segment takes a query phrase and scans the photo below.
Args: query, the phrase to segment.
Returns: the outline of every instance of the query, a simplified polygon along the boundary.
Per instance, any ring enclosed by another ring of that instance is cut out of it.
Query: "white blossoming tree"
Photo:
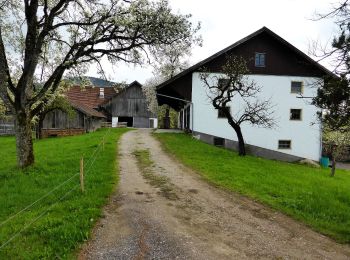
[[[4,104],[14,114],[16,123],[16,143],[18,164],[21,168],[34,164],[34,157],[32,139],[32,119],[41,113],[59,88],[62,77],[71,74],[81,75],[93,63],[103,71],[102,58],[114,64],[121,61],[129,63],[145,63],[150,56],[166,46],[180,43],[190,47],[195,38],[199,26],[193,26],[189,20],[191,15],[174,14],[168,4],[166,0],[153,1],[149,0],[94,0],[0,0],[0,97]]]
[[[154,76],[146,81],[144,85],[143,89],[148,105],[148,110],[153,113],[158,114],[158,117],[165,116],[173,115],[173,117],[177,119],[176,114],[178,114],[169,107],[170,106],[165,105],[161,107],[158,107],[157,99],[156,94],[156,86],[160,85],[163,82],[173,77],[190,66],[187,59],[191,54],[191,46],[182,42],[180,42],[170,46],[165,46],[159,50],[155,56],[153,65],[154,71],[153,72]],[[197,37],[192,43],[200,46],[202,45],[202,41],[201,37]]]

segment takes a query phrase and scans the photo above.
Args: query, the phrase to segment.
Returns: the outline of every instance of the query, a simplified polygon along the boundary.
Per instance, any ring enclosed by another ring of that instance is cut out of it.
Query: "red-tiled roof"
[[[100,87],[85,87],[83,88],[79,86],[73,86],[65,93],[69,102],[70,102],[73,107],[88,115],[92,116],[101,117],[105,117],[104,115],[96,110],[100,105],[106,102],[114,96],[116,95],[116,91],[111,87],[107,87],[103,88],[104,92],[104,98],[100,97]]]
[[[104,98],[100,98],[100,88],[98,87],[86,87],[82,88],[79,86],[72,86],[66,93],[66,95],[69,101],[77,101],[82,104],[86,105],[93,108],[98,108],[98,106],[104,103],[115,95],[116,95],[114,88],[110,87],[103,88],[104,90]]]
[[[103,113],[99,112],[96,110],[84,104],[77,102],[79,101],[73,101],[71,100],[69,101],[72,107],[89,116],[97,117],[102,118],[106,118],[106,117]]]

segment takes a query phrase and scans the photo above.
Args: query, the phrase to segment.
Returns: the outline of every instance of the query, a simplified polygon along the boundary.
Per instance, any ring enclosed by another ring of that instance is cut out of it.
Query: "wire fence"
[[[2,249],[27,229],[35,223],[42,218],[53,208],[62,201],[78,187],[80,186],[80,184],[76,184],[69,190],[60,197],[53,201],[54,202],[39,214],[39,215],[32,219],[29,223],[25,224],[23,228],[16,232],[5,242],[0,245],[0,250]],[[66,186],[71,183],[74,178],[80,175],[80,172],[77,172],[61,183],[34,201],[23,208],[0,223],[0,228],[12,220],[18,217],[23,213],[34,207],[34,206],[48,197],[56,191]],[[104,149],[106,137],[110,134],[111,128],[110,127],[106,133],[103,136],[86,164],[87,165],[85,173],[87,176],[92,168],[102,148]]]

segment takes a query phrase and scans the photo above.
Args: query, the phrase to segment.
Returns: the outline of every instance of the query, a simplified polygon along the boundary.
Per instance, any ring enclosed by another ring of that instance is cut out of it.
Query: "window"
[[[214,137],[214,145],[217,146],[223,147],[225,144],[225,140],[224,138]]]
[[[230,111],[230,107],[228,106],[226,106],[226,107],[222,109],[218,109],[218,118],[226,118],[224,111],[225,110],[226,110]]]
[[[99,96],[100,98],[104,98],[104,88],[100,88],[100,92]]]
[[[291,84],[291,93],[301,94],[302,93],[302,89],[303,83],[300,81],[292,81]]]
[[[291,149],[291,140],[279,140],[278,143],[278,149]]]
[[[301,120],[302,110],[300,109],[290,109],[290,120]]]
[[[258,67],[265,67],[265,53],[255,53],[255,66]]]

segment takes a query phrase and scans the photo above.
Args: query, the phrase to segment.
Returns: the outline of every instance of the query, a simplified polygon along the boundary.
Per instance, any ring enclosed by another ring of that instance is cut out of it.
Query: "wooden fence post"
[[[80,161],[80,180],[81,192],[84,193],[84,161],[83,156]]]

